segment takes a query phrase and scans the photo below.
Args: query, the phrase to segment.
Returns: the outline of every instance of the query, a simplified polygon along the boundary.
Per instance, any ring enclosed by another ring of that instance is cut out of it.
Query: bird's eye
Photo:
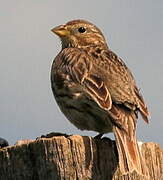
[[[83,27],[79,27],[81,28],[78,28],[78,30],[80,33],[84,33],[86,30],[87,29]]]

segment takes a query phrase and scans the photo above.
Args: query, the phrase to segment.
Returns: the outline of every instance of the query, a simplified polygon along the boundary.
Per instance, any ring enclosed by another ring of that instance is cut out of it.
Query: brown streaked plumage
[[[57,27],[51,30],[60,37],[62,44],[62,49],[55,59],[52,66],[51,73],[51,85],[56,100],[61,110],[72,124],[73,123],[77,128],[83,130],[90,130],[95,131],[101,134],[112,132],[114,132],[119,156],[119,165],[123,173],[130,171],[136,170],[138,173],[147,175],[147,173],[142,165],[143,160],[139,151],[136,138],[136,123],[138,116],[139,111],[145,121],[148,122],[148,111],[143,99],[137,87],[134,79],[130,71],[122,60],[113,52],[109,49],[101,31],[93,24],[83,20],[76,20],[68,22],[69,23]]]

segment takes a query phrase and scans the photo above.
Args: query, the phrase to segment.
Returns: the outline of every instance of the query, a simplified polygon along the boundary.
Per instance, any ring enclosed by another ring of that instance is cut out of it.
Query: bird
[[[136,82],[130,70],[119,56],[110,49],[102,32],[97,26],[86,20],[78,19],[76,20],[71,20],[65,24],[54,27],[51,31],[57,35],[60,38],[62,47],[61,50],[55,58],[52,64],[51,71],[51,87],[56,101],[60,109],[70,122],[78,128],[78,129],[98,132],[97,138],[101,138],[104,134],[113,132],[115,137],[116,145],[118,152],[119,166],[122,173],[125,174],[134,171],[145,176],[147,173],[142,162],[143,160],[138,145],[136,135],[136,126],[139,113],[145,122],[149,123],[149,112],[140,91],[137,87]]]

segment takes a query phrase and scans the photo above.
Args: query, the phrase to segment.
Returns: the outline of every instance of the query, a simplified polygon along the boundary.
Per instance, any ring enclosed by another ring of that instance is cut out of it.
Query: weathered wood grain
[[[55,136],[51,138],[43,138],[33,141],[25,141],[25,143],[18,143],[17,145],[4,148],[0,149],[0,180],[92,180],[134,180],[144,179],[159,180],[163,180],[163,150],[161,150],[158,144],[152,143],[145,143],[141,145],[141,149],[143,157],[145,157],[145,161],[149,171],[150,178],[143,177],[133,172],[126,175],[121,175],[118,166],[117,152],[115,142],[107,138],[104,138],[100,140],[85,136],[74,135],[72,136]]]

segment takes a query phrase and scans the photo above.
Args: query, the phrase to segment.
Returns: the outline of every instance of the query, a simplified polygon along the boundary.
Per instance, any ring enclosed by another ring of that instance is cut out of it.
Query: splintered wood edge
[[[15,148],[17,147],[26,145],[33,144],[44,141],[49,141],[62,139],[64,138],[65,140],[68,139],[77,141],[82,139],[84,138],[88,138],[93,141],[96,141],[97,139],[94,139],[93,137],[89,136],[73,135],[68,136],[67,134],[67,137],[61,135],[61,136],[45,137],[41,137],[35,140],[31,139],[18,140],[14,145],[7,146],[3,148],[0,148],[0,151],[2,151],[6,149]],[[162,151],[163,154],[163,149],[161,148],[159,144],[152,142],[146,142],[138,141],[138,145],[141,151],[142,151],[145,149],[143,148],[150,149],[152,148],[153,150],[156,149],[159,151]],[[113,142],[114,144],[115,142],[115,141],[110,139],[106,137],[102,138],[101,140],[105,138]],[[99,140],[100,140],[99,138],[98,141]]]
[[[105,157],[107,153],[112,159],[113,160],[109,161],[110,164],[103,165],[104,169],[101,169],[107,173],[105,166],[115,167],[113,164],[117,162],[110,162],[114,160],[117,161],[117,157],[115,148],[115,141],[108,139],[110,138],[95,139],[92,137],[88,136],[72,135],[68,136],[68,135],[64,136],[60,135],[62,136],[55,136],[46,138],[46,137],[35,139],[37,140],[20,140],[13,146],[8,146],[0,149],[0,154],[2,151],[2,157],[4,154],[7,159],[8,159],[10,155],[11,152],[20,153],[20,159],[23,154],[21,152],[27,149],[32,147],[36,149],[39,148],[39,154],[44,153],[45,153],[44,151],[47,147],[49,148],[52,144],[59,147],[64,145],[64,149],[65,151],[64,156],[67,158],[66,151],[70,151],[70,149],[75,147],[75,153],[80,153],[77,155],[81,156],[81,161],[84,155],[88,161],[88,165],[86,161],[86,166],[90,166],[89,169],[93,168],[93,164],[89,164],[89,162],[91,162],[90,152],[94,153],[94,150],[99,151],[98,157],[97,157],[97,153],[95,159],[100,158],[103,154]],[[141,151],[142,155],[145,159],[145,163],[147,164],[149,170],[150,178],[154,179],[158,179],[159,178],[161,180],[163,175],[163,150],[161,149],[159,144],[151,142],[144,143],[142,142],[138,142],[139,147]],[[113,179],[116,179],[116,177],[120,177],[120,173],[118,168]],[[131,174],[131,178],[133,176],[135,177],[136,175]],[[91,178],[91,175],[89,171],[88,174]],[[85,147],[89,147],[86,151]],[[88,154],[86,153],[85,155],[85,152],[89,152]],[[47,153],[50,151],[45,152]],[[47,154],[44,155],[47,156]]]

